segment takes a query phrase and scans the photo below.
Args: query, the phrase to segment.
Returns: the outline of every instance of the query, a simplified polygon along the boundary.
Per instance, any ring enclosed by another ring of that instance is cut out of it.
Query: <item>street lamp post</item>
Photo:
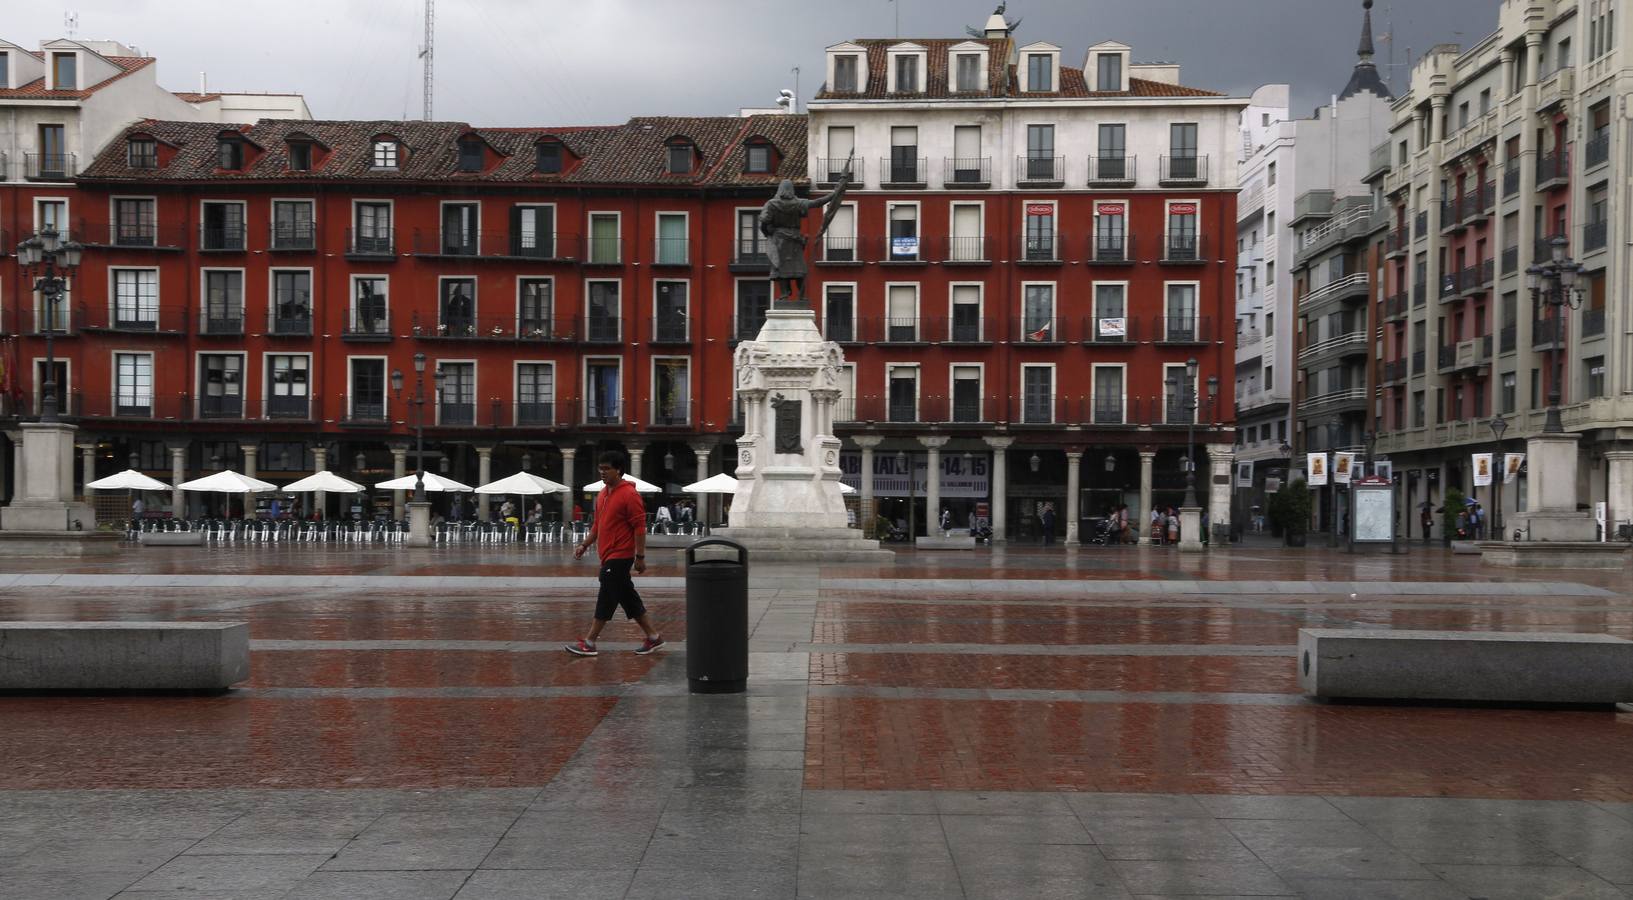
[[[415,409],[414,424],[416,444],[416,476],[410,516],[410,542],[418,544],[429,543],[429,518],[426,512],[426,494],[424,485],[425,469],[423,438],[425,396],[424,391],[424,373],[427,363],[425,353],[416,353],[413,358],[416,380],[414,396],[410,403]],[[401,370],[394,369],[390,377],[394,394],[400,397],[404,382],[404,376]],[[440,369],[433,374],[439,397],[445,375]]]
[[[82,261],[83,246],[73,240],[64,241],[54,227],[48,227],[17,245],[18,264],[25,277],[34,279],[34,288],[39,292],[43,307],[43,325],[46,349],[45,373],[42,385],[41,422],[53,423],[59,421],[59,405],[55,378],[54,335],[56,329],[55,314],[58,301],[67,290],[67,282]]]
[[[1564,340],[1563,313],[1565,307],[1579,308],[1582,301],[1581,293],[1576,287],[1577,277],[1584,267],[1566,256],[1567,241],[1563,235],[1556,235],[1550,243],[1551,259],[1546,262],[1532,265],[1526,268],[1526,286],[1531,293],[1535,304],[1545,303],[1553,308],[1553,370],[1548,397],[1548,405],[1542,434],[1564,434],[1559,407],[1561,400],[1563,345]]]
[[[1503,437],[1509,425],[1500,413],[1488,422],[1496,444],[1496,449],[1493,469],[1494,503],[1491,536],[1497,540],[1503,540],[1502,509],[1502,486],[1506,471],[1503,453]]]
[[[1328,471],[1329,516],[1328,520],[1329,548],[1337,548],[1337,484],[1334,469],[1333,460],[1329,460]],[[1343,424],[1341,418],[1335,416],[1327,423],[1328,435],[1328,449],[1335,454],[1341,429]]]

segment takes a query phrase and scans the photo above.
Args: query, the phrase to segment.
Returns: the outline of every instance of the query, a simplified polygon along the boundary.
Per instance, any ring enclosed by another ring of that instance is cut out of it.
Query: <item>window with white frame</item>
[[[555,424],[554,405],[554,364],[547,362],[526,362],[517,364],[516,373],[517,382],[516,389],[517,404],[515,419],[516,425],[550,426]]]
[[[270,313],[271,329],[274,334],[311,334],[312,311],[311,270],[273,270],[272,275],[273,301]]]
[[[111,271],[114,296],[114,328],[134,330],[156,330],[158,326],[158,271],[154,269],[119,269]]]
[[[886,341],[894,343],[913,342],[918,339],[918,288],[916,284],[894,284],[887,287],[887,305],[884,335]]]
[[[1199,208],[1197,202],[1170,202],[1167,211],[1166,239],[1163,258],[1170,261],[1193,262],[1200,259],[1200,247],[1198,233]]]
[[[733,262],[740,265],[764,264],[768,262],[766,237],[759,230],[759,209],[738,209],[737,214],[737,236]]]
[[[243,302],[243,272],[235,270],[204,270],[204,291],[203,334],[241,334],[243,330],[244,307]]]
[[[653,362],[653,388],[651,425],[683,425],[689,423],[690,401],[689,359],[685,357],[654,357]]]
[[[986,259],[983,223],[983,206],[978,203],[953,203],[951,207],[951,232],[948,259],[955,261],[977,261]]]
[[[972,52],[962,52],[954,55],[955,87],[956,92],[976,92],[985,89],[985,82],[981,54]]]
[[[855,366],[854,362],[841,365],[838,376],[840,394],[834,420],[842,422],[852,422],[857,420],[856,409],[856,387]]]
[[[890,204],[888,215],[890,248],[888,258],[892,261],[913,261],[920,259],[919,218],[919,209],[916,204],[908,203]]]
[[[461,361],[437,361],[437,371],[442,375],[441,388],[438,392],[438,423],[445,425],[474,425],[476,421],[476,375],[474,362]]]
[[[114,353],[115,385],[115,414],[121,416],[147,417],[153,415],[153,358],[151,353],[122,353]]]
[[[396,140],[388,138],[374,140],[371,163],[371,167],[375,169],[398,169],[399,157],[399,146]]]
[[[353,275],[352,303],[349,320],[349,331],[354,334],[389,336],[388,301],[388,277],[383,275]]]
[[[585,424],[618,424],[621,420],[621,361],[617,359],[593,358],[585,362]]]
[[[519,205],[511,207],[511,255],[539,259],[554,259],[555,240],[554,225],[555,207],[547,205]]]
[[[857,260],[856,213],[855,203],[844,203],[832,211],[833,217],[824,238],[824,262],[853,262]]]
[[[1054,366],[1045,364],[1026,364],[1021,366],[1022,401],[1021,422],[1025,424],[1051,424],[1056,421],[1055,414]]]
[[[203,417],[226,418],[243,418],[244,380],[244,353],[222,353],[218,354],[200,354],[198,366],[199,388],[199,414]]]
[[[120,246],[139,246],[150,247],[156,245],[156,201],[152,198],[116,198],[113,202],[115,223],[114,243]]]
[[[528,277],[518,279],[518,334],[524,338],[549,339],[554,333],[553,279],[547,278]]]
[[[1163,340],[1170,342],[1195,342],[1198,338],[1197,284],[1193,283],[1171,283],[1166,285],[1165,312],[1163,324]]]
[[[1023,286],[1023,315],[1021,324],[1022,338],[1024,342],[1051,342],[1056,340],[1055,297],[1055,285],[1051,283],[1031,283]]]
[[[918,130],[916,126],[894,126],[890,129],[891,145],[891,153],[888,172],[882,179],[891,183],[919,183],[924,181],[921,170],[919,153]]]
[[[912,423],[918,421],[919,375],[919,367],[915,364],[892,364],[886,366],[887,420],[894,423]]]
[[[1194,397],[1194,379],[1187,373],[1187,364],[1165,364],[1163,368],[1164,400],[1164,421],[1168,424],[1185,424],[1193,422],[1195,418]]]
[[[1027,92],[1050,92],[1054,90],[1053,55],[1048,53],[1028,53],[1026,56]]]
[[[474,336],[476,332],[476,282],[474,278],[442,278],[439,284],[439,313],[438,332],[443,335],[462,336]]]
[[[354,231],[350,249],[355,253],[388,255],[393,252],[392,205],[388,202],[358,202],[354,204]]]
[[[1055,236],[1055,207],[1053,203],[1040,201],[1025,203],[1024,238],[1025,260],[1044,261],[1057,259]]]
[[[772,296],[771,283],[766,280],[737,280],[736,285],[737,294],[736,311],[736,336],[738,340],[752,340],[758,337],[771,305]]]
[[[587,281],[587,340],[599,343],[613,343],[621,339],[621,282],[614,280]]]
[[[656,256],[656,265],[686,265],[688,261],[688,216],[683,213],[659,213],[657,217]]]
[[[618,213],[591,213],[590,218],[590,243],[588,261],[592,264],[617,264],[620,260],[620,223]]]
[[[829,126],[827,130],[827,155],[825,159],[825,168],[818,171],[826,173],[825,182],[834,183],[841,179],[848,161],[852,161],[855,148],[855,131],[853,126]]]
[[[834,76],[833,81],[833,91],[841,93],[853,93],[860,90],[860,56],[853,54],[838,54],[833,57]]]
[[[655,282],[654,340],[669,343],[685,342],[688,338],[689,294],[689,282],[682,280],[661,280]]]
[[[1124,202],[1102,201],[1096,203],[1094,224],[1095,234],[1095,260],[1103,262],[1119,262],[1129,259],[1127,239],[1127,206]]]
[[[1094,342],[1122,343],[1131,340],[1129,319],[1127,315],[1127,285],[1123,283],[1098,282],[1094,286]]]
[[[949,340],[955,343],[977,343],[984,340],[982,321],[982,286],[978,284],[958,284],[952,286],[950,297],[950,327]]]
[[[951,163],[951,181],[956,184],[976,184],[990,182],[990,167],[983,153],[982,129],[980,125],[955,125],[954,130],[954,148]]]
[[[954,364],[951,373],[952,388],[951,395],[951,421],[959,423],[976,423],[984,421],[982,406],[982,370],[979,364]]]
[[[267,418],[306,418],[309,414],[310,381],[309,376],[310,356],[306,354],[270,354],[266,356],[267,374]]]
[[[831,284],[824,285],[823,335],[826,340],[841,343],[849,343],[856,340],[855,314],[855,286],[850,284]]]
[[[1123,364],[1096,364],[1093,368],[1093,423],[1098,424],[1123,424],[1126,420],[1126,389]]]

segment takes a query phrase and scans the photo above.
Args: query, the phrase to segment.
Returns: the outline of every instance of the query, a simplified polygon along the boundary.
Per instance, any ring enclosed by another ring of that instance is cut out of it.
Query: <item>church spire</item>
[[[1373,0],[1363,0],[1364,15],[1361,38],[1358,50],[1358,56],[1362,62],[1369,62],[1374,53],[1373,34],[1370,12],[1373,5]]]
[[[1374,0],[1362,0],[1364,14],[1361,37],[1357,52],[1358,58],[1350,79],[1344,90],[1340,95],[1340,100],[1362,92],[1369,92],[1383,99],[1393,99],[1392,94],[1382,80],[1372,59],[1374,51],[1370,13]]]

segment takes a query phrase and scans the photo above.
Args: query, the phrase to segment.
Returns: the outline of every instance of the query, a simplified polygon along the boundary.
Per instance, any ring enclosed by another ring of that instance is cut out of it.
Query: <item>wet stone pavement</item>
[[[641,584],[671,646],[650,658],[633,655],[639,631],[620,620],[608,628],[598,659],[575,659],[559,649],[585,625],[595,570],[554,551],[240,547],[130,552],[112,561],[8,561],[0,575],[0,620],[135,619],[249,622],[253,641],[251,681],[223,696],[0,696],[0,900],[235,900],[723,897],[728,898],[998,897],[1633,898],[1633,714],[1612,711],[1310,703],[1298,693],[1292,650],[1299,627],[1572,631],[1633,637],[1633,572],[1507,573],[1432,548],[1393,558],[1249,549],[1186,557],[1154,548],[901,554],[895,566],[755,566],[751,595],[751,684],[746,695],[687,694],[683,574],[674,560],[659,561]]]

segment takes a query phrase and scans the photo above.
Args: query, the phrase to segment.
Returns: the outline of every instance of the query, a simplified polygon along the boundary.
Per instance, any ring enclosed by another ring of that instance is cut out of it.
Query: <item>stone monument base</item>
[[[8,529],[0,532],[0,558],[37,557],[80,557],[112,555],[121,552],[123,540],[122,534],[111,532],[46,530],[24,530]]]
[[[1625,543],[1588,541],[1524,541],[1518,542],[1488,541],[1479,543],[1483,563],[1496,566],[1519,568],[1608,569],[1619,569],[1626,565],[1629,547]]]
[[[1203,552],[1206,548],[1200,538],[1201,534],[1201,515],[1202,511],[1200,507],[1185,507],[1180,509],[1180,540],[1177,548],[1182,552]]]
[[[894,563],[895,552],[881,548],[878,541],[864,538],[859,530],[848,528],[722,528],[713,530],[711,537],[728,539],[747,548],[751,562],[865,562]]]
[[[1598,537],[1596,524],[1590,513],[1573,510],[1543,510],[1535,512],[1524,512],[1510,516],[1505,527],[1511,530],[1519,530],[1525,533],[1529,542],[1594,542]]]

